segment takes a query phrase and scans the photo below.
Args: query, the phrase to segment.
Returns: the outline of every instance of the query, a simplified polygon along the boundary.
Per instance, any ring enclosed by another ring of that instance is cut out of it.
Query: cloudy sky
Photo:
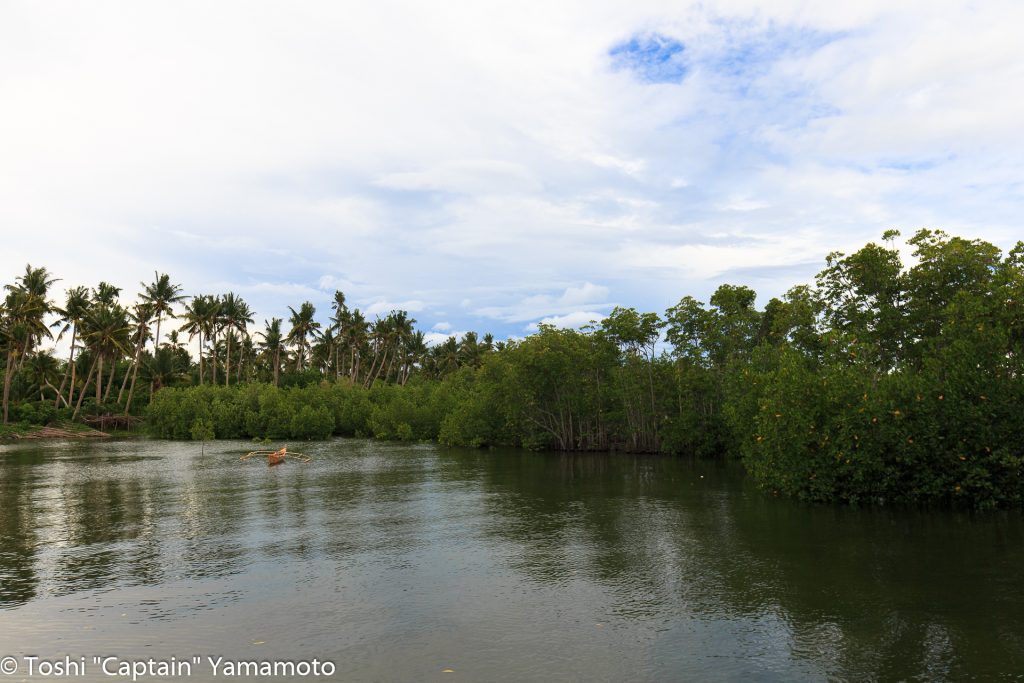
[[[61,2],[0,0],[0,280],[8,282],[29,263],[48,266],[66,286],[111,280],[133,295],[155,270],[168,273],[190,293],[239,292],[263,319],[312,300],[324,315],[336,287],[370,315],[400,307],[439,335],[473,329],[502,336],[526,334],[539,320],[576,325],[622,304],[660,312],[688,293],[704,299],[722,281],[753,286],[764,300],[814,276],[828,251],[853,249],[890,228],[936,227],[1009,246],[1023,236],[1024,68],[1019,36],[1024,14],[1021,2],[670,2],[567,0],[496,2]]]

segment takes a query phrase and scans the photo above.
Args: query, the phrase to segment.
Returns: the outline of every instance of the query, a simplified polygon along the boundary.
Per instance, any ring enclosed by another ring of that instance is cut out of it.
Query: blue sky
[[[1024,24],[1024,5],[1012,2],[864,2],[849,5],[786,2],[567,2],[332,3],[3,3],[0,7],[0,215],[4,238],[0,279],[8,283],[27,263],[47,265],[68,286],[111,279],[132,294],[156,270],[167,272],[191,294],[236,291],[250,303],[261,321],[311,299],[325,316],[335,287],[371,316],[402,307],[438,337],[471,329],[501,337],[527,335],[540,321],[576,326],[621,304],[660,312],[689,293],[705,300],[720,282],[751,285],[764,301],[814,276],[829,251],[854,249],[895,226],[907,236],[920,227],[933,227],[1010,246],[1021,237],[1024,97],[1024,65],[1014,28]]]

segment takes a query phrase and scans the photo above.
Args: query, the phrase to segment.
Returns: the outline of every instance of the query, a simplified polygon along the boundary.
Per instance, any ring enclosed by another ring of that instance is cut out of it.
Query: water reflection
[[[359,441],[310,444],[311,464],[274,467],[236,460],[245,443],[189,444],[130,441],[101,444],[41,444],[0,446],[0,624],[24,651],[37,649],[57,632],[76,631],[72,644],[87,653],[116,643],[143,648],[139,624],[171,646],[193,647],[214,637],[218,654],[247,653],[253,629],[278,634],[261,654],[297,657],[303,652],[343,660],[351,678],[430,678],[435,658],[458,660],[470,678],[494,680],[569,678],[854,678],[953,680],[1024,671],[1020,615],[1024,613],[1024,529],[1019,513],[979,516],[906,510],[861,510],[804,506],[763,496],[733,464],[650,457],[538,454],[515,451],[465,451]]]

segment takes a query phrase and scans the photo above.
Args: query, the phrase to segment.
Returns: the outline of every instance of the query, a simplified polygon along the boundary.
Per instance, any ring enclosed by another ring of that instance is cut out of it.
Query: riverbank
[[[86,439],[109,438],[111,434],[84,425],[72,423],[63,423],[59,425],[27,425],[18,423],[0,426],[0,441],[67,439]]]

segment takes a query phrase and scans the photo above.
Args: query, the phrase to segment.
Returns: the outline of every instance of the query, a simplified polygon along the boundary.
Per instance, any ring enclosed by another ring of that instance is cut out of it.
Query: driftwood
[[[128,415],[106,415],[83,417],[82,422],[100,430],[115,429],[121,429],[130,430],[137,426],[143,421],[140,417]]]
[[[28,433],[11,435],[17,439],[70,439],[93,438],[108,438],[110,435],[94,429],[73,431],[56,427],[42,427]]]

